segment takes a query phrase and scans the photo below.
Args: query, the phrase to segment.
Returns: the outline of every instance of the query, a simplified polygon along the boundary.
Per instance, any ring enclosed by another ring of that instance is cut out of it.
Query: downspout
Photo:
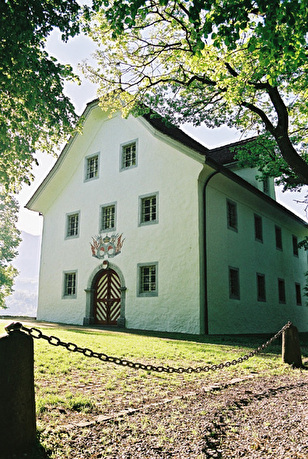
[[[206,188],[210,181],[214,176],[220,172],[219,170],[216,170],[210,174],[207,178],[204,184],[203,191],[203,235],[204,236],[203,240],[204,246],[203,245],[204,253],[204,332],[206,335],[209,333],[208,320],[208,287],[207,264],[207,229],[206,206]]]

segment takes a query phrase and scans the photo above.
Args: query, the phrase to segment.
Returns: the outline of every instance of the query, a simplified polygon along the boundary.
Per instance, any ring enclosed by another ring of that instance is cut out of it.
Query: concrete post
[[[282,358],[283,362],[292,365],[297,368],[301,368],[303,366],[302,363],[301,352],[300,348],[299,337],[297,327],[292,325],[284,331],[282,337]]]
[[[9,330],[9,334],[0,337],[0,458],[8,454],[19,453],[26,451],[35,443],[36,439],[35,399],[34,390],[34,365],[33,342],[32,337],[20,331],[21,324],[14,324],[15,328]]]

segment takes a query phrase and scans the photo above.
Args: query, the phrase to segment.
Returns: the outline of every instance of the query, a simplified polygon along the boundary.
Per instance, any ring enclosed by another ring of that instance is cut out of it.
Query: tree
[[[126,0],[94,0],[94,13],[85,17],[87,31],[100,46],[96,54],[97,68],[86,65],[84,70],[92,80],[99,84],[99,95],[103,106],[120,109],[125,113],[139,113],[154,109],[166,119],[177,123],[190,122],[196,125],[203,123],[210,127],[226,124],[244,131],[257,132],[259,136],[254,145],[240,155],[242,160],[254,159],[264,174],[279,177],[288,188],[308,184],[308,138],[307,134],[308,94],[308,52],[307,43],[308,21],[308,0]]]
[[[1,0],[0,5],[0,96],[1,103],[0,120],[0,182],[6,189],[17,190],[22,182],[30,183],[32,176],[32,165],[35,160],[34,155],[37,150],[52,152],[61,138],[65,138],[71,131],[76,119],[73,105],[63,93],[64,81],[74,78],[72,70],[69,66],[59,64],[56,59],[48,55],[45,49],[46,38],[55,27],[60,29],[64,41],[80,32],[78,19],[80,8],[76,0]]]
[[[61,65],[45,51],[46,39],[55,26],[60,30],[64,41],[79,32],[79,21],[80,7],[76,0],[1,0],[0,5],[0,99],[1,103],[0,120],[0,308],[4,306],[4,298],[12,292],[13,282],[17,272],[11,264],[12,259],[17,255],[17,247],[20,242],[19,232],[16,227],[18,205],[10,193],[18,191],[22,183],[30,183],[32,176],[32,166],[36,160],[34,155],[37,150],[52,152],[59,141],[71,133],[77,118],[72,104],[63,92],[65,80],[74,78],[72,70],[69,66]]]
[[[20,233],[16,226],[18,207],[17,201],[2,188],[0,190],[0,308],[5,308],[5,297],[12,293],[14,277],[18,274],[17,270],[12,266],[11,262],[18,253],[17,248],[20,242]]]

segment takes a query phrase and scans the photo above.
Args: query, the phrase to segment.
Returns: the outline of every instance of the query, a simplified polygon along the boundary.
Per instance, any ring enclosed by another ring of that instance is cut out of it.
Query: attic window
[[[264,177],[262,181],[263,183],[263,192],[268,195],[270,194],[270,188],[269,177],[265,177],[265,179]]]
[[[121,170],[123,170],[131,168],[137,166],[137,146],[136,141],[129,143],[121,146]]]
[[[85,179],[86,181],[98,178],[99,174],[99,156],[100,155],[96,154],[86,158],[86,162]]]

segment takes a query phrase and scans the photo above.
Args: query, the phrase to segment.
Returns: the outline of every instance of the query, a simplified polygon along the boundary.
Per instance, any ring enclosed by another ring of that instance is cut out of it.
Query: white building
[[[308,261],[304,249],[297,249],[297,244],[307,233],[306,223],[276,202],[273,183],[264,191],[262,182],[255,180],[256,170],[238,168],[228,147],[209,150],[176,128],[165,125],[160,119],[148,116],[123,118],[119,114],[109,117],[99,108],[97,100],[86,105],[83,134],[76,134],[67,144],[55,165],[27,205],[28,209],[42,213],[44,217],[37,319],[74,324],[100,324],[125,326],[130,329],[157,330],[198,334],[275,332],[290,319],[302,331],[308,331],[308,309],[303,292]]]

